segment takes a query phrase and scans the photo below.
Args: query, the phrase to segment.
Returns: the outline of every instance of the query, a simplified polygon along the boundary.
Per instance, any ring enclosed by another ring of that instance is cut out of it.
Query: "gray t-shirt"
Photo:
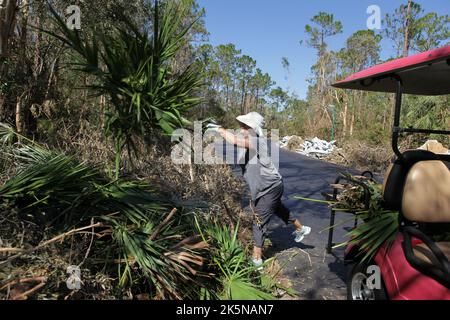
[[[271,190],[282,183],[282,177],[277,168],[276,168],[268,151],[267,139],[264,137],[259,138],[257,137],[250,137],[250,149],[246,150],[244,159],[240,159],[240,162],[244,178],[249,186],[251,195],[253,201],[268,193]]]

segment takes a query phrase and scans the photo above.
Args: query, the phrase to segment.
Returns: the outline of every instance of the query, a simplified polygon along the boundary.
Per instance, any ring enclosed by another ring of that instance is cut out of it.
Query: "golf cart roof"
[[[395,93],[397,88],[397,79],[401,79],[403,86],[403,93],[419,95],[441,95],[450,94],[450,45],[442,48],[437,49],[414,55],[409,57],[397,59],[370,68],[354,74],[332,85],[338,88],[382,92],[391,92]]]

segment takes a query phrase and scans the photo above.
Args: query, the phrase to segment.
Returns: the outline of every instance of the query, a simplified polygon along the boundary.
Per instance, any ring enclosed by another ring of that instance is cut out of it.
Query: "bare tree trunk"
[[[358,99],[357,97],[357,102],[355,105],[356,108],[354,113],[355,115],[355,121],[360,122],[362,121],[362,108],[363,104],[364,92],[363,91],[360,91],[356,92]]]
[[[323,107],[323,110],[326,117],[330,123],[330,128],[333,124],[332,118],[326,106]],[[324,105],[324,103],[322,104]]]
[[[16,0],[2,0],[2,6],[0,6],[0,57],[7,57],[9,50],[9,40],[13,32],[15,24],[16,19],[16,12],[18,8],[17,5]]]
[[[347,133],[347,122],[348,104],[349,100],[348,95],[343,93],[342,99],[341,100],[339,96],[337,90],[334,90],[334,96],[336,104],[337,105],[344,105],[344,109],[338,114],[341,116],[343,125],[342,132],[342,137],[345,137]]]
[[[0,121],[3,120],[2,117],[4,114],[4,107],[6,103],[6,95],[0,92]]]
[[[41,52],[42,32],[37,32],[35,42],[35,48],[33,66],[33,75],[35,79],[36,82],[38,78],[40,73],[40,69],[42,71]],[[36,14],[33,15],[37,17],[34,23],[35,23],[38,28],[42,28],[42,17],[43,15],[42,8],[39,4],[36,9],[37,10]]]
[[[22,133],[24,125],[23,127],[22,107],[22,99],[21,97],[17,97],[16,107],[15,114],[15,118],[16,130],[18,133]]]
[[[48,78],[47,85],[44,98],[44,101],[49,99],[48,98],[52,87],[53,80],[55,77],[55,70],[58,63],[59,57],[57,57],[53,62],[51,66],[50,73],[49,77]]]
[[[244,114],[245,110],[245,80],[243,80],[241,102],[241,114]]]
[[[26,52],[27,36],[27,30],[29,14],[29,0],[22,0],[22,18],[20,28],[20,52],[21,58],[19,59],[24,59],[25,57]],[[23,69],[23,64],[19,64],[21,69],[22,67]]]
[[[25,63],[26,57],[27,30],[28,23],[29,11],[29,0],[23,0],[22,5],[22,18],[20,30],[20,55],[19,59]],[[15,116],[16,130],[20,133],[26,131],[26,129],[23,115],[24,115],[23,105],[24,105],[23,99],[24,95],[17,97],[16,104]],[[15,71],[19,74],[23,74],[23,71],[25,67],[24,63],[18,63]]]
[[[4,78],[8,71],[8,64],[2,62],[9,57],[9,42],[14,30],[16,20],[17,2],[16,0],[3,0],[0,9],[0,79]],[[0,92],[0,118],[6,118],[6,112],[5,108],[7,98],[5,93]]]
[[[411,14],[412,4],[412,0],[408,0],[408,4],[406,13],[405,22],[404,44],[403,53],[403,57],[407,57],[409,54],[410,43],[409,34],[409,30],[411,22]]]
[[[344,102],[344,109],[342,117],[343,119],[343,137],[345,137],[347,133],[347,121],[348,105],[348,100]]]
[[[227,112],[229,109],[229,87],[230,86],[226,85],[225,103],[225,108]]]
[[[353,135],[355,119],[355,104],[356,106],[355,99],[355,94],[352,94],[351,105],[351,116],[349,132],[349,136],[352,137]]]
[[[355,119],[355,113],[353,112],[352,114],[350,126],[350,130],[349,132],[350,136],[353,136],[354,127]]]

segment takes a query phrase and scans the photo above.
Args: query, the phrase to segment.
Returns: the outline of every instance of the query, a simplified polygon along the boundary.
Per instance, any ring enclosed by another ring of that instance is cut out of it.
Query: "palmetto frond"
[[[197,228],[204,238],[204,241],[209,244],[210,259],[209,263],[211,268],[217,272],[216,280],[219,288],[217,290],[219,293],[217,298],[227,300],[269,300],[274,299],[274,296],[265,291],[263,287],[257,285],[261,280],[257,274],[255,277],[255,268],[248,260],[244,249],[238,238],[239,223],[233,231],[226,225],[221,224],[215,221],[207,221],[202,228],[197,221]]]
[[[115,140],[117,156],[125,146],[130,150],[135,150],[135,137],[147,137],[156,128],[169,135],[176,127],[182,127],[187,121],[182,114],[200,102],[195,93],[201,83],[200,74],[191,65],[177,75],[172,72],[171,62],[175,55],[184,45],[184,37],[192,26],[183,27],[184,11],[169,3],[162,11],[157,4],[154,9],[153,32],[149,35],[135,26],[131,18],[122,15],[112,29],[100,28],[93,34],[87,35],[67,27],[64,20],[51,8],[58,32],[45,31],[60,40],[75,52],[74,68],[94,77],[95,83],[87,87],[94,93],[100,95],[104,94],[110,97],[112,107],[106,111],[105,132]]]
[[[383,244],[389,246],[394,240],[399,228],[398,219],[398,212],[388,211],[383,211],[376,215],[364,215],[359,216],[365,221],[348,233],[350,240],[340,245],[357,245],[361,250],[358,256],[363,262],[367,261],[371,261]]]
[[[109,269],[116,264],[109,265],[108,253],[112,253],[120,261],[118,270],[121,286],[132,284],[136,281],[148,283],[161,298],[197,298],[199,293],[195,289],[195,277],[203,264],[203,251],[207,244],[194,235],[181,214],[177,215],[172,203],[153,193],[149,185],[141,182],[117,180],[111,181],[103,175],[99,169],[78,161],[75,157],[51,151],[36,144],[14,146],[17,150],[8,154],[17,162],[21,162],[18,174],[6,182],[0,189],[0,204],[6,203],[18,209],[20,214],[37,224],[51,229],[53,233],[62,233],[79,225],[84,225],[92,219],[103,222],[103,226],[113,238],[96,240],[93,256],[104,260]],[[167,215],[172,208],[172,213]]]
[[[296,199],[317,202],[327,204],[335,211],[349,212],[357,215],[360,224],[347,233],[349,240],[334,246],[334,248],[351,245],[356,245],[361,249],[358,257],[363,261],[370,261],[383,245],[389,246],[394,240],[399,227],[398,216],[398,212],[387,210],[383,208],[382,192],[381,186],[373,181],[361,178],[370,192],[371,196],[367,209],[364,200],[364,190],[361,186],[352,184],[338,186],[342,189],[336,201],[329,201],[312,199],[301,197],[295,197]],[[340,227],[344,224],[354,220],[354,217],[337,223],[327,229]],[[346,174],[342,175],[351,181],[361,179],[347,174]]]

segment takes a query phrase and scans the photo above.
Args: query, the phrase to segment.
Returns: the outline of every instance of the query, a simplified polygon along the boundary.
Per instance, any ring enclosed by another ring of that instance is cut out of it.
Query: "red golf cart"
[[[355,74],[333,85],[337,88],[396,93],[396,99],[392,137],[392,148],[397,158],[385,175],[383,186],[383,199],[387,207],[399,211],[400,226],[395,240],[391,246],[385,244],[377,253],[371,264],[376,264],[379,268],[382,280],[382,288],[373,288],[367,285],[367,265],[357,260],[360,248],[356,246],[348,247],[345,254],[346,261],[352,262],[353,267],[348,278],[348,298],[354,300],[374,300],[378,299],[409,300],[431,299],[436,300],[450,300],[450,242],[437,242],[432,240],[431,230],[438,226],[450,229],[450,154],[437,154],[424,150],[412,150],[401,152],[397,146],[400,135],[417,133],[449,135],[450,131],[430,130],[400,127],[400,119],[403,94],[425,95],[432,96],[450,94],[450,46],[381,64]],[[328,247],[330,252],[332,244],[332,232],[331,230]]]

